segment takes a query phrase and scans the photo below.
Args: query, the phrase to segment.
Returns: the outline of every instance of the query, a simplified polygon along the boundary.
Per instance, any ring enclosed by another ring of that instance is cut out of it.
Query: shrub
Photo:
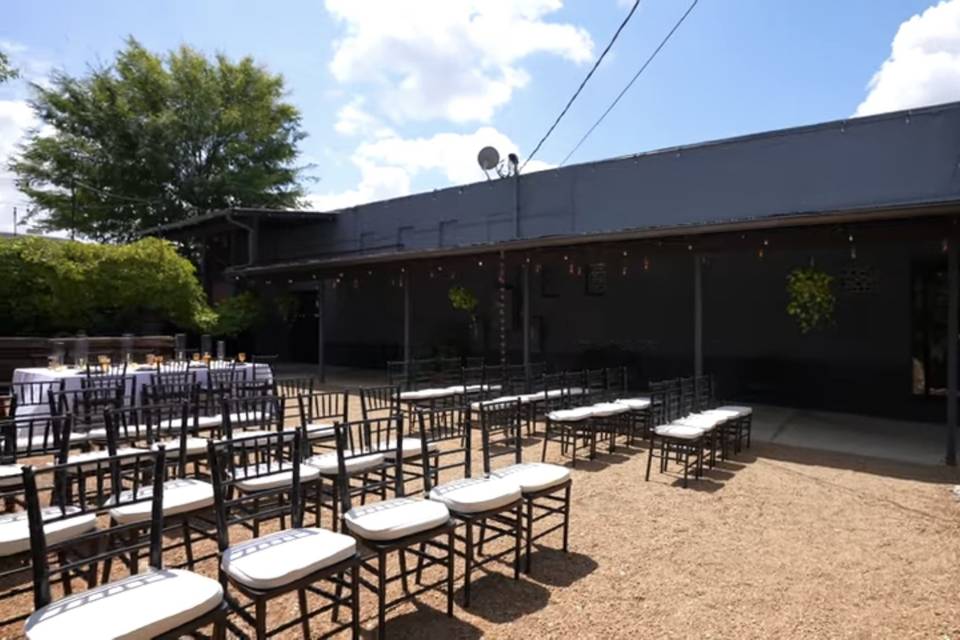
[[[0,294],[6,302],[6,312],[0,316],[0,335],[45,335],[61,332],[72,333],[82,329],[92,333],[137,331],[147,322],[164,322],[183,329],[209,330],[217,318],[207,304],[193,265],[177,253],[171,243],[153,238],[148,238],[126,245],[100,245],[32,237],[0,240]]]
[[[811,267],[807,268],[796,268],[787,275],[787,290],[789,301],[786,309],[788,314],[796,319],[800,327],[801,332],[805,334],[815,329],[824,327],[832,323],[835,304],[835,298],[832,288],[833,277],[822,271]]]

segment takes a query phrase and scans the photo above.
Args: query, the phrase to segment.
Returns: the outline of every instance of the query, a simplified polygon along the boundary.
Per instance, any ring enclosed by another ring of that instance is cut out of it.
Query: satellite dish
[[[500,161],[500,157],[498,152],[493,146],[486,146],[479,151],[477,158],[478,164],[484,171],[488,171],[497,167]]]

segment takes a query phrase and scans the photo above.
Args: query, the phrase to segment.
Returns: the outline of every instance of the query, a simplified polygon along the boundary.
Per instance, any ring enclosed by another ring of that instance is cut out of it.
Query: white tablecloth
[[[65,368],[58,370],[40,367],[15,369],[13,376],[14,384],[26,382],[57,382],[63,378],[65,390],[79,389],[85,374],[85,370]],[[156,367],[148,367],[141,365],[144,369],[138,369],[136,364],[132,368],[128,368],[127,375],[131,380],[131,384],[136,385],[136,396],[138,404],[144,386],[150,383],[151,375],[156,374]],[[35,415],[48,412],[48,408],[45,403],[42,407],[35,405],[17,407],[17,416]],[[272,380],[272,371],[267,363],[256,363],[257,371],[256,379],[261,380]],[[206,366],[199,366],[189,369],[196,372],[196,380],[202,386],[206,385],[208,375]],[[252,379],[252,370],[254,365],[250,363],[236,365],[238,373],[245,372],[245,376],[248,381]],[[129,390],[126,397],[130,397]],[[218,368],[214,363],[213,368]]]

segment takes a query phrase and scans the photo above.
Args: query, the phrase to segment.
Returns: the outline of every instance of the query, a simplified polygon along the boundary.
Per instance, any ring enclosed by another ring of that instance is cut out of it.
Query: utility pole
[[[13,235],[17,235],[18,217],[18,211],[16,205],[13,208]]]

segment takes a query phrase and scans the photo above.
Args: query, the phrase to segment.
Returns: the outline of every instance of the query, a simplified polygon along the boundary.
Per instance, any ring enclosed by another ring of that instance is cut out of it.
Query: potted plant
[[[833,291],[833,277],[826,273],[811,266],[793,269],[787,276],[787,286],[788,302],[786,312],[798,322],[801,333],[806,334],[813,330],[832,324],[836,300]]]

